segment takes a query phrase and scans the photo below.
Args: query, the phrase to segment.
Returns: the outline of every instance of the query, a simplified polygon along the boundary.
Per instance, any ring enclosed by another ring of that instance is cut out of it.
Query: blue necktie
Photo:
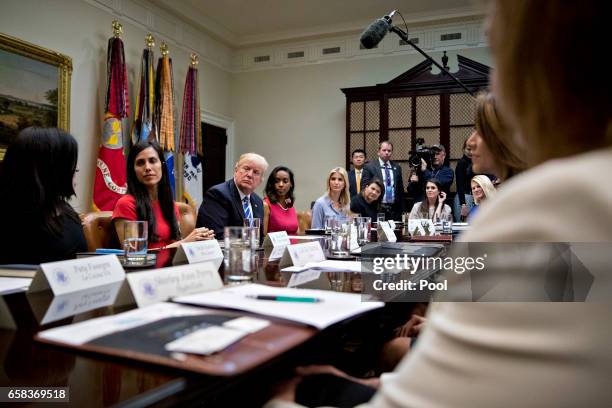
[[[385,202],[391,205],[394,201],[394,192],[391,177],[390,166],[388,163],[384,165],[385,175]]]
[[[249,204],[249,198],[248,196],[243,198],[243,205],[244,217],[250,221],[250,224],[252,224],[253,217],[252,216],[251,210]]]

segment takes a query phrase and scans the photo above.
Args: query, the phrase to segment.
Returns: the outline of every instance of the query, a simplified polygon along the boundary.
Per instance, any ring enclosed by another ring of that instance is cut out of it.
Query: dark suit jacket
[[[392,161],[389,161],[393,171],[394,189],[394,199],[393,210],[396,214],[401,216],[404,210],[404,191],[401,167],[396,163]],[[371,179],[378,178],[384,183],[385,179],[382,172],[378,158],[365,164],[363,168],[361,184],[361,189],[363,189]]]
[[[349,183],[349,187],[350,197],[354,197],[357,193],[356,182],[356,174],[354,169],[348,172]],[[363,174],[362,172],[362,176],[363,178]]]
[[[201,205],[198,212],[197,222],[196,227],[206,227],[215,231],[215,239],[223,239],[224,226],[243,226],[244,214],[239,192],[232,178],[224,183],[218,184],[210,188],[205,194]],[[261,219],[263,224],[264,212],[262,199],[253,192],[250,196],[250,201],[253,212],[253,217]],[[263,225],[260,229],[260,238],[263,238]]]

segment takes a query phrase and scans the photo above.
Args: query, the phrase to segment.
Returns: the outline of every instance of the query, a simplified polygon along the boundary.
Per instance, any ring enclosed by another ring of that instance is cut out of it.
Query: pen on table
[[[279,301],[284,302],[294,302],[311,303],[315,303],[322,302],[322,299],[311,297],[282,296],[270,295],[247,295],[248,298],[259,300]]]

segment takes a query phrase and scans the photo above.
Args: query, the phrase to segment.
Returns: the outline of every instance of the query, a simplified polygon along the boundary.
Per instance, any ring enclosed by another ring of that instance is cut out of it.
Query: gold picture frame
[[[29,43],[8,35],[0,33],[0,161],[2,161],[7,147],[22,128],[33,125],[45,127],[56,127],[69,131],[70,115],[70,94],[72,67],[72,59],[66,55]]]

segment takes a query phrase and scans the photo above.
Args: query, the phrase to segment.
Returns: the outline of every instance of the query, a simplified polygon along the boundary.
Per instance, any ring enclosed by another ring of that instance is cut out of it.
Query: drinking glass
[[[251,228],[250,232],[250,236],[252,247],[252,249],[257,249],[260,243],[260,239],[261,218],[255,218],[251,219],[245,218],[244,221],[244,227],[248,227]]]
[[[252,250],[252,227],[224,227],[224,275],[226,283],[241,283],[253,281],[254,275],[257,269],[257,256]]]
[[[339,227],[332,230],[331,237],[331,256],[348,256],[349,254],[350,223],[344,223],[339,225]]]
[[[354,221],[354,226],[357,232],[357,242],[359,246],[362,246],[369,242],[370,242],[371,218],[369,217],[356,217]]]
[[[123,244],[125,260],[125,263],[131,265],[141,265],[145,263],[147,254],[148,232],[148,221],[125,221],[124,226],[124,240]]]

